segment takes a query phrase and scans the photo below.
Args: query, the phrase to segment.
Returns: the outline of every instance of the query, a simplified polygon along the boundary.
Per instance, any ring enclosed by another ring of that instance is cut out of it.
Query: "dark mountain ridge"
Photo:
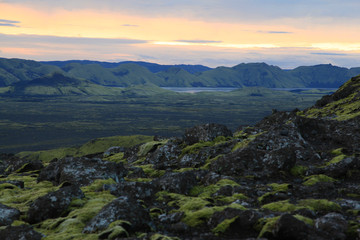
[[[28,81],[47,75],[54,72],[58,72],[71,77],[86,79],[98,84],[106,86],[114,86],[125,87],[133,85],[150,84],[154,84],[161,87],[233,87],[237,88],[248,87],[287,88],[336,88],[344,83],[350,78],[360,74],[360,68],[354,68],[348,69],[326,64],[296,68],[292,70],[283,70],[276,66],[272,66],[265,63],[245,63],[232,67],[219,67],[212,69],[203,66],[193,65],[164,65],[142,62],[132,62],[110,63],[83,60],[85,61],[43,62],[38,62],[29,60],[13,59],[0,59],[0,87],[9,86],[15,82]]]

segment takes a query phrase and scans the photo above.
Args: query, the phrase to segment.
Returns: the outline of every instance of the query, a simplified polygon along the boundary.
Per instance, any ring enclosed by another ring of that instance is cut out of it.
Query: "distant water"
[[[218,88],[202,87],[162,87],[163,89],[170,90],[175,92],[184,93],[190,93],[207,92],[229,92],[237,89],[239,88],[223,87]]]
[[[339,88],[269,88],[273,90],[284,91],[299,91],[314,90],[320,90],[331,91],[335,91]]]
[[[228,92],[239,89],[240,88],[226,87],[218,87],[220,88],[213,87],[215,88],[207,87],[162,87],[163,89],[170,90],[175,92],[184,93],[189,93],[208,92]],[[320,90],[331,91],[335,91],[338,89],[336,88],[270,88],[271,90],[284,91],[298,91],[315,90],[313,89]]]

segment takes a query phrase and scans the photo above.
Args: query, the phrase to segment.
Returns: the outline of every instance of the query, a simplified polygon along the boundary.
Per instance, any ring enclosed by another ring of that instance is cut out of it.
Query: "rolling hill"
[[[326,64],[299,67],[292,70],[284,70],[276,66],[269,65],[265,63],[244,63],[231,67],[219,67],[212,69],[199,65],[164,65],[142,62],[130,62],[112,63],[89,61],[39,62],[27,60],[15,59],[0,59],[0,87],[9,86],[17,82],[29,81],[57,72],[69,77],[85,79],[97,84],[108,86],[114,86],[127,87],[133,85],[152,84],[163,87],[234,87],[238,88],[247,87],[290,88],[336,88],[342,85],[350,78],[360,74],[360,68],[354,68],[348,69]]]

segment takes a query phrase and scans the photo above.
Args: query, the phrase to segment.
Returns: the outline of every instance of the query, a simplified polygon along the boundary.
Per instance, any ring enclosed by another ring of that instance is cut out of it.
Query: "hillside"
[[[302,112],[297,110],[290,112],[275,111],[252,127],[242,127],[234,133],[221,124],[205,124],[186,129],[182,137],[174,138],[154,137],[151,141],[141,137],[129,137],[130,144],[123,143],[127,138],[92,141],[79,148],[0,155],[0,239],[19,239],[23,238],[40,239],[190,239],[279,239],[315,239],[319,240],[358,239],[360,230],[359,206],[360,202],[360,131],[359,105],[360,76],[351,79],[336,92],[319,100],[315,106]]]
[[[67,77],[60,73],[55,73],[50,75],[38,78],[28,81],[18,82],[9,87],[6,92],[2,93],[6,96],[58,96],[81,95],[117,95],[121,93],[121,89],[111,88],[98,85],[86,80],[80,80],[75,78]]]
[[[34,80],[34,79],[48,75],[55,72],[61,73],[69,77],[85,79],[105,86],[116,86],[125,87],[133,85],[152,84],[163,87],[235,87],[237,88],[258,86],[272,88],[336,88],[340,86],[353,76],[360,74],[360,68],[342,68],[328,64],[312,66],[301,67],[291,70],[283,70],[276,66],[272,66],[264,63],[245,63],[232,67],[219,67],[212,69],[199,65],[164,65],[142,62],[130,62],[110,63],[84,60],[82,61],[71,61],[39,62],[17,59],[0,59],[0,87],[5,87],[17,82]]]

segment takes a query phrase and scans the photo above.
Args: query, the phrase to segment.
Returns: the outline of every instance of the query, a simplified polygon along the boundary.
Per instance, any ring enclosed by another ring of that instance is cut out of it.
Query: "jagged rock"
[[[149,228],[150,216],[147,210],[142,207],[136,200],[130,197],[126,196],[122,196],[114,200],[110,203],[103,207],[101,211],[87,224],[83,231],[85,233],[93,233],[108,228],[109,224],[117,220],[121,220],[130,222],[130,226],[126,225],[125,227],[128,232],[145,231]]]
[[[309,228],[305,223],[301,221],[289,214],[283,214],[276,223],[273,232],[275,239],[282,240],[286,240],[290,239],[297,240],[301,240],[308,239],[308,236]]]
[[[133,198],[134,199],[139,199],[143,200],[147,203],[150,203],[155,198],[155,194],[158,192],[159,188],[157,185],[152,182],[125,182],[116,185],[110,190],[111,194],[112,194],[118,197],[123,196],[129,196]]]
[[[211,228],[216,230],[222,236],[239,237],[244,238],[257,237],[258,233],[254,230],[254,226],[261,217],[260,213],[254,210],[242,210],[227,208],[224,210],[219,212],[215,212],[209,221],[209,224]],[[221,226],[226,219],[229,223],[225,226]]]
[[[43,168],[42,162],[38,160],[32,161],[27,159],[19,158],[12,154],[0,154],[0,174],[9,174],[13,172],[20,172],[18,173],[39,170]]]
[[[324,216],[317,219],[316,220],[315,224],[315,228],[322,231],[327,235],[327,239],[332,240],[330,239],[342,240],[346,239],[346,235],[345,233],[347,229],[348,225],[348,224],[344,216],[338,213],[329,213]]]
[[[44,236],[40,233],[34,230],[32,226],[28,225],[21,225],[19,226],[9,226],[2,230],[0,230],[0,239],[5,240],[39,240],[43,238]]]
[[[213,141],[216,137],[221,136],[226,136],[224,137],[232,136],[232,132],[225,126],[220,124],[210,123],[212,124],[199,125],[192,128],[186,129],[184,136],[184,141],[189,145],[199,142],[204,141],[204,142],[209,141]]]
[[[68,157],[63,159],[52,162],[44,169],[39,173],[38,181],[45,181],[43,180],[51,181],[55,184],[59,184],[64,182],[68,182],[74,185],[78,185],[83,186],[91,184],[95,179],[106,179],[111,178],[118,182],[122,178],[126,176],[127,172],[122,163],[117,163],[105,161],[95,158],[92,159],[83,157],[79,158]]]
[[[49,193],[35,200],[33,204],[31,204],[27,214],[28,218],[28,222],[32,224],[40,222],[46,219],[52,218],[56,218],[62,216],[65,212],[68,207],[73,199],[86,197],[78,186],[68,186],[60,189],[54,192]]]
[[[20,215],[20,211],[14,208],[9,207],[0,203],[0,226],[5,226],[9,225],[15,220],[19,219]]]
[[[128,168],[128,169],[131,173],[126,177],[130,178],[147,178],[147,176],[145,172],[144,172],[142,168],[138,167],[134,167],[132,168]]]
[[[182,149],[181,149],[179,141],[175,140],[176,141],[169,141],[164,145],[158,148],[146,158],[146,163],[153,164],[155,169],[173,169],[178,167],[178,158],[181,154]]]
[[[193,186],[197,185],[200,178],[198,177],[200,173],[200,175],[204,175],[205,172],[188,171],[180,173],[167,173],[163,176],[155,180],[155,183],[159,186],[161,190],[182,194],[188,194],[188,193]]]
[[[111,147],[108,149],[103,153],[103,157],[107,157],[113,155],[117,153],[124,152],[125,150],[125,148],[123,147],[118,146],[114,146],[112,147]]]

